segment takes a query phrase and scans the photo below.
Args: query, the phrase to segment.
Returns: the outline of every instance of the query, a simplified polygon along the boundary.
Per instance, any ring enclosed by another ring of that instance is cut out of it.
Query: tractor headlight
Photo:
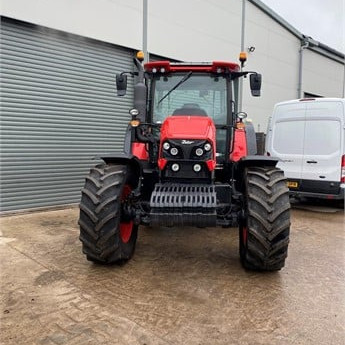
[[[200,172],[201,170],[201,165],[199,164],[194,164],[193,168],[194,172]]]
[[[135,117],[139,115],[139,110],[135,108],[133,108],[129,110],[130,115],[133,117]]]
[[[204,145],[205,152],[206,151],[210,151],[212,147],[211,148],[211,144],[207,143]]]
[[[198,157],[199,155],[199,157],[203,155],[204,152],[202,148],[197,148],[195,152]]]
[[[176,147],[172,147],[170,150],[170,154],[174,156],[176,156],[178,153],[178,149]]]
[[[164,142],[163,147],[165,150],[169,150],[170,146],[171,145],[167,142]]]
[[[179,164],[175,163],[171,166],[172,171],[176,172],[179,171],[180,167]]]

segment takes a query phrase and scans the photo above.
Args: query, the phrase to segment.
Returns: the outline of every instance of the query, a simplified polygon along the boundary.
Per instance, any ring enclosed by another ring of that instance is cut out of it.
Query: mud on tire
[[[283,172],[279,169],[274,167],[250,167],[245,169],[244,184],[244,216],[240,224],[239,230],[240,244],[240,256],[242,264],[245,268],[253,270],[270,271],[280,270],[284,265],[288,250],[290,226],[290,207],[288,190]]]
[[[91,169],[89,174],[86,179],[82,194],[80,205],[80,216],[79,220],[80,230],[80,239],[82,243],[82,249],[88,260],[104,264],[119,263],[123,263],[130,259],[134,253],[137,236],[137,231],[138,227],[129,219],[124,219],[122,212],[122,204],[125,203],[132,187],[129,180],[130,175],[127,166],[121,165],[111,165],[101,164]]]

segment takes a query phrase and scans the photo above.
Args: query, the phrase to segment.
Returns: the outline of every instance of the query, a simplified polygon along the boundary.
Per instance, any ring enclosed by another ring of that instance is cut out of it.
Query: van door
[[[341,136],[343,125],[343,111],[341,102],[333,101],[320,101],[318,102],[311,102],[307,104],[304,139],[304,154],[302,166],[302,179],[315,181],[314,186],[309,186],[304,182],[303,190],[312,192],[315,187],[320,193],[329,191],[329,181],[339,182],[341,173],[341,163],[342,149]]]
[[[272,120],[272,128],[269,134],[271,137],[270,151],[271,156],[275,156],[281,159],[277,166],[283,170],[289,182],[289,187],[294,188],[298,188],[300,185],[300,180],[302,177],[303,153],[303,147],[305,127],[305,119],[306,105],[299,103],[284,103],[277,106],[274,112]]]

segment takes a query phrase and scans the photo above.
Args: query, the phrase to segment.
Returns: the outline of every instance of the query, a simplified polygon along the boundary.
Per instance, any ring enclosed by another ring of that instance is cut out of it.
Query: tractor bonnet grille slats
[[[167,226],[182,225],[207,226],[216,226],[216,205],[217,203],[215,187],[212,185],[208,186],[202,185],[194,185],[171,183],[165,183],[163,184],[157,183],[151,196],[150,204],[151,210],[150,217],[153,224],[162,224]]]

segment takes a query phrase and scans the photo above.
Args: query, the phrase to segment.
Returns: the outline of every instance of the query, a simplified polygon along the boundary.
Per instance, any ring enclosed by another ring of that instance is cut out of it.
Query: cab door
[[[280,158],[280,161],[277,166],[283,170],[288,180],[288,186],[293,189],[298,189],[299,187],[302,176],[303,156],[303,149],[305,126],[305,119],[306,105],[303,103],[285,103],[277,106],[272,119],[272,128],[269,134],[271,136],[270,155]]]
[[[343,125],[342,111],[342,103],[334,101],[320,101],[307,104],[305,125],[304,144],[304,151],[302,169],[302,179],[308,181],[314,181],[316,188],[320,188],[322,193],[323,186],[323,182],[335,181],[339,182],[341,173],[341,158],[342,154],[341,149],[342,145],[341,140],[341,133]]]

